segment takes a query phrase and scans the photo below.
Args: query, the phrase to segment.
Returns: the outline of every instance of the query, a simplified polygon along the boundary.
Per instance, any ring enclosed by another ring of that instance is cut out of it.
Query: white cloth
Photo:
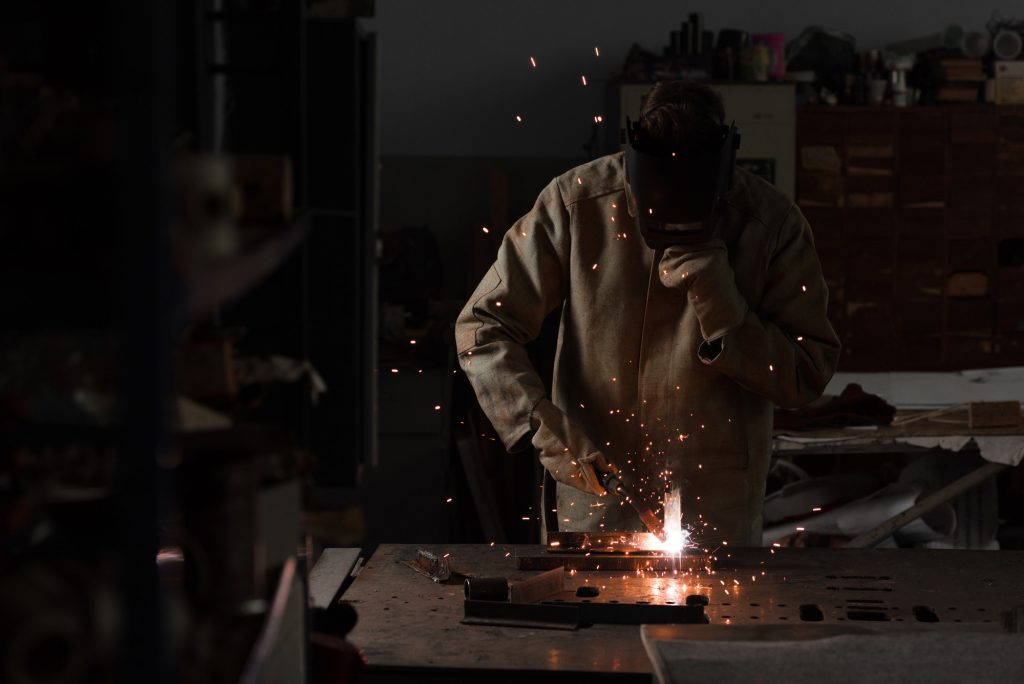
[[[977,446],[982,458],[988,461],[1013,466],[1019,465],[1024,458],[1024,436],[975,436],[959,435],[955,436],[927,437],[905,437],[895,438],[899,442],[927,448],[940,448],[955,452],[960,451],[973,440]]]

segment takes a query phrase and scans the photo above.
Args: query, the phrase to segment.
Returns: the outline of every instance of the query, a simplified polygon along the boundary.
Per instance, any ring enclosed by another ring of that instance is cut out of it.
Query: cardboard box
[[[997,105],[1019,105],[1024,104],[1024,61],[995,61],[995,100]]]

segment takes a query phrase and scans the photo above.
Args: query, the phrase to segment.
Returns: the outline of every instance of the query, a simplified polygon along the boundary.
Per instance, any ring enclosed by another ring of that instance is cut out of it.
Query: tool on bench
[[[663,523],[651,509],[638,502],[632,491],[628,489],[614,473],[605,473],[601,479],[601,483],[609,493],[621,496],[632,506],[648,530],[662,541],[666,539]]]

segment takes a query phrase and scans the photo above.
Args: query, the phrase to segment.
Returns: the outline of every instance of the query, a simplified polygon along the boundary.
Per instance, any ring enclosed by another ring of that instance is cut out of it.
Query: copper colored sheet
[[[662,544],[654,534],[647,532],[604,532],[600,533],[582,532],[548,532],[548,550],[557,553],[643,553],[661,556],[665,554],[657,549]]]
[[[632,554],[620,553],[552,553],[548,552],[534,553],[517,548],[515,560],[517,569],[529,571],[546,570],[560,567],[568,571],[650,572],[661,573],[690,573],[706,571],[710,567],[711,559],[703,555],[686,555],[678,556],[649,552]]]
[[[517,549],[516,558],[517,568],[521,570],[543,570],[559,567],[569,570],[650,571],[662,572],[675,571],[686,571],[708,568],[712,565],[710,557],[691,548],[681,555],[658,550],[662,543],[651,533],[628,532],[608,533],[568,532],[549,532],[547,549],[541,552],[532,551],[536,548]]]

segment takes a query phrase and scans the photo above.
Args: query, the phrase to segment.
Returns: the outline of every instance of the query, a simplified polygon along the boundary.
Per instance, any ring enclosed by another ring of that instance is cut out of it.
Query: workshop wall
[[[820,25],[854,35],[860,49],[880,48],[889,43],[936,32],[954,22],[968,29],[982,29],[994,9],[1006,16],[1020,15],[1019,3],[972,4],[957,0],[830,2],[799,0],[782,3],[736,0],[732,2],[652,0],[625,2],[618,0],[512,0],[483,2],[476,0],[376,0],[376,17],[367,25],[378,32],[382,155],[461,156],[581,157],[595,117],[602,112],[604,80],[618,71],[632,42],[659,53],[671,28],[678,28],[688,12],[703,12],[707,29],[736,28],[761,32],[783,32],[789,40],[809,25]],[[539,67],[532,69],[528,57],[535,56]],[[582,86],[580,75],[588,76],[588,86]],[[600,58],[594,56],[594,46],[600,47]]]

